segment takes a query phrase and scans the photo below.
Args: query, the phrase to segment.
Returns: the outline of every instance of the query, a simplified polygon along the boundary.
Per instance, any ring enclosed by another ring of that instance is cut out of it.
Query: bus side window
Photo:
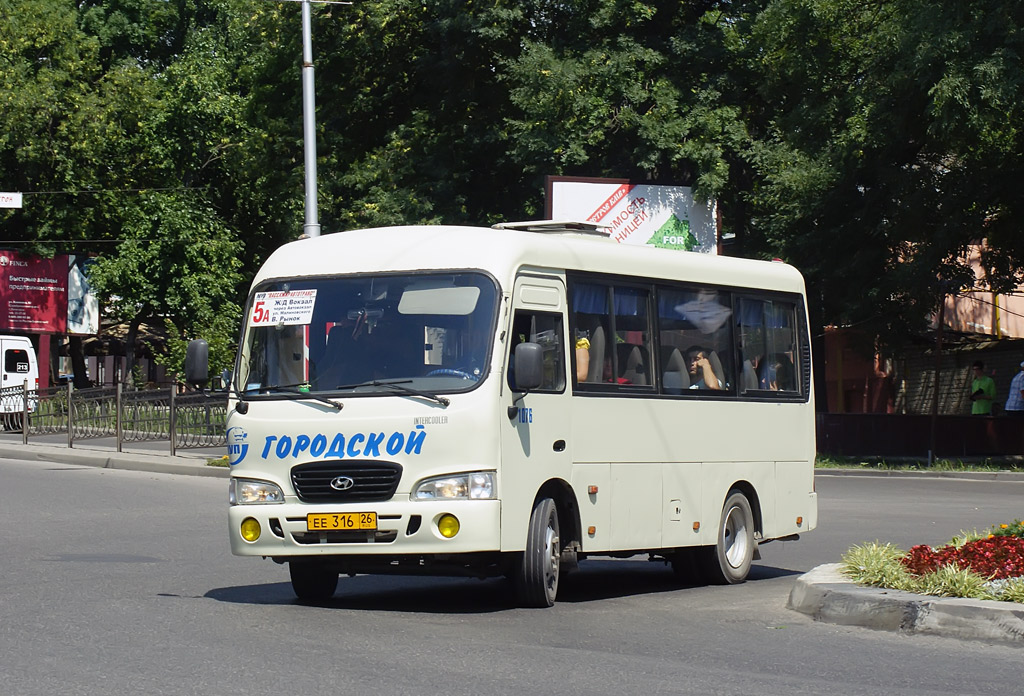
[[[659,287],[657,301],[662,389],[665,394],[694,394],[733,391],[735,371],[730,356],[732,352],[732,300],[729,291],[707,288]],[[713,377],[706,374],[702,363],[709,366]]]
[[[521,310],[517,310],[513,321],[511,338],[509,342],[508,371],[508,383],[510,387],[514,386],[514,361],[515,347],[524,342],[539,343],[543,352],[544,378],[540,387],[534,391],[545,392],[561,392],[565,386],[565,357],[562,315]]]
[[[741,392],[769,392],[773,391],[798,392],[794,359],[798,353],[796,306],[791,302],[762,299],[742,298],[738,304],[739,309],[737,323],[742,364]]]

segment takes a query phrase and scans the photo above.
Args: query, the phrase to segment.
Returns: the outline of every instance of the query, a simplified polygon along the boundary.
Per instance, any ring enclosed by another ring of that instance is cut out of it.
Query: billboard
[[[718,247],[716,202],[695,200],[690,187],[631,182],[627,180],[560,177],[547,177],[547,217],[556,220],[588,221],[607,226],[613,239],[622,243],[716,254]]]
[[[27,333],[64,333],[67,321],[67,297],[68,261],[66,255],[59,255],[49,259],[22,255],[12,251],[0,251],[0,326],[0,330]]]
[[[65,255],[57,255],[49,259],[26,255],[7,250],[0,250],[0,331],[31,334],[70,333],[94,334],[98,332],[99,320],[98,302],[90,291],[84,272],[84,265],[88,262],[84,258]]]

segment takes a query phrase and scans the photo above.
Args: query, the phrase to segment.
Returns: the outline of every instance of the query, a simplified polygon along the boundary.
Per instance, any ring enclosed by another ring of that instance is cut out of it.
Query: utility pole
[[[301,14],[302,18],[302,68],[303,124],[305,178],[305,223],[303,229],[304,234],[310,237],[320,237],[320,226],[318,216],[318,202],[316,162],[317,157],[316,140],[315,114],[314,71],[312,52],[310,0],[302,0]]]
[[[316,143],[314,73],[311,31],[311,3],[339,5],[351,5],[352,1],[328,0],[290,0],[301,2],[302,36],[302,66],[303,130],[305,181],[305,221],[302,233],[309,237],[320,237],[320,226],[318,216],[317,170],[316,165],[317,154]]]

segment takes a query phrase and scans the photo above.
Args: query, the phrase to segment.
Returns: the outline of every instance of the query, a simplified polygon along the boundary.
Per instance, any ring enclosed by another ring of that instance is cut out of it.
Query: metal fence
[[[69,384],[42,390],[28,389],[27,385],[0,389],[0,424],[6,432],[20,431],[25,444],[31,435],[49,435],[66,433],[69,448],[77,440],[116,437],[117,450],[121,451],[123,443],[150,441],[168,441],[172,456],[177,449],[216,447],[225,444],[225,422],[227,398],[223,393],[194,392],[178,395],[176,386],[160,389],[132,390],[119,385],[114,388],[75,389]]]

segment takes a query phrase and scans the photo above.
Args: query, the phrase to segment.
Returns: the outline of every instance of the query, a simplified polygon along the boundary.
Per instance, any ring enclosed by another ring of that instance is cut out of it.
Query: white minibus
[[[0,418],[5,430],[22,430],[24,423],[24,415],[26,411],[26,391],[33,395],[27,399],[27,412],[35,411],[39,373],[35,349],[28,337],[9,335],[0,335]]]
[[[813,474],[815,450],[809,334],[802,276],[790,265],[618,244],[586,223],[530,222],[485,227],[417,226],[350,231],[290,242],[271,254],[253,282],[229,397],[227,440],[230,466],[229,531],[232,552],[288,564],[294,593],[306,601],[332,597],[340,575],[375,573],[509,577],[522,606],[551,606],[557,597],[560,575],[587,557],[646,555],[689,577],[695,570],[712,583],[744,582],[761,543],[792,538],[817,526],[817,504]],[[191,376],[206,373],[195,357],[186,368]]]

